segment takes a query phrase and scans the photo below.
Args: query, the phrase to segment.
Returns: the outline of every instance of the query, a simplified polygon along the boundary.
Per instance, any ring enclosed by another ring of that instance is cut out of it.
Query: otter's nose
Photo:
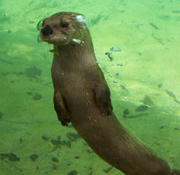
[[[41,30],[41,31],[44,36],[48,36],[54,33],[53,32],[53,31],[49,25],[47,25],[42,29]]]

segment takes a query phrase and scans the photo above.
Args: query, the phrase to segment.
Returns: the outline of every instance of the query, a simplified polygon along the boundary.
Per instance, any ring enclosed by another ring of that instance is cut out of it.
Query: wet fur
[[[54,54],[54,57],[52,67],[52,76],[54,87],[54,106],[58,116],[58,118],[63,126],[67,126],[70,121],[74,127],[95,152],[98,155],[104,160],[113,166],[122,171],[127,175],[180,175],[179,171],[171,170],[166,161],[159,157],[150,149],[125,129],[117,119],[112,108],[109,89],[102,72],[96,62],[91,37],[85,22],[77,20],[77,13],[62,12],[45,19],[43,22],[40,35],[43,41],[54,44],[54,49],[60,54]]]

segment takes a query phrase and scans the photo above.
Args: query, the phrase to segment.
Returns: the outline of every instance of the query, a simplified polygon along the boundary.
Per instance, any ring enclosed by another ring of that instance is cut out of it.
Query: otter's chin
[[[49,36],[45,36],[42,34],[40,34],[40,36],[41,40],[50,44],[57,45],[65,45],[69,44],[70,41],[69,41],[67,37],[63,36],[65,37],[57,37]]]

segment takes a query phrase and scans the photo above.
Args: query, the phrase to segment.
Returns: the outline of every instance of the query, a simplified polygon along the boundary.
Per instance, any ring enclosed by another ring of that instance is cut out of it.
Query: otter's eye
[[[70,25],[69,24],[68,22],[62,22],[61,25],[61,27],[66,28]]]

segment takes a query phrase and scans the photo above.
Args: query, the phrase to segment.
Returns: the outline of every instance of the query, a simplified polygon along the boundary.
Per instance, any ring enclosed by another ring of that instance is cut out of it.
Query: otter
[[[129,132],[118,120],[113,111],[113,108],[111,104],[110,91],[103,74],[97,63],[89,30],[88,29],[86,21],[82,14],[69,12],[59,12],[39,22],[37,27],[40,32],[40,36],[41,40],[54,45],[54,49],[50,51],[54,53],[54,55],[51,72],[54,88],[54,107],[59,120],[63,126],[67,126],[71,122],[74,127],[89,145],[96,154],[109,164],[123,172],[127,175],[180,175],[180,171],[173,169],[171,169],[167,162],[157,155],[147,146]]]

